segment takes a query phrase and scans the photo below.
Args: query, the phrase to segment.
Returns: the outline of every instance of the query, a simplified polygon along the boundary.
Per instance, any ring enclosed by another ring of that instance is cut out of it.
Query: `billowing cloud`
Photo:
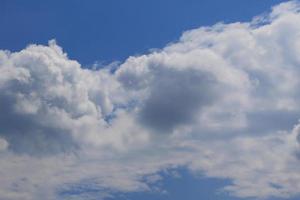
[[[298,195],[300,190],[300,138],[299,134],[300,100],[300,73],[300,6],[296,0],[275,6],[270,14],[256,17],[250,22],[226,24],[221,23],[184,32],[179,40],[168,45],[164,48],[145,55],[130,57],[112,71],[109,66],[101,69],[86,69],[74,60],[70,60],[60,47],[54,41],[50,41],[48,46],[38,45],[31,45],[19,52],[0,51],[0,198],[9,200],[66,199],[106,198],[117,192],[149,191],[157,178],[157,173],[162,170],[185,167],[204,176],[232,180],[223,190],[235,196],[260,198],[279,197],[287,198]]]
[[[205,74],[196,70],[177,71],[169,70],[164,71],[160,71],[151,84],[149,97],[144,101],[138,114],[141,124],[148,126],[146,127],[157,129],[160,133],[165,132],[169,133],[180,124],[192,123],[193,120],[201,110],[204,107],[212,103],[216,100],[219,91],[215,91],[217,86],[217,80],[210,78],[209,74]]]
[[[98,71],[93,71],[81,68],[80,64],[75,61],[69,60],[63,52],[60,47],[56,45],[54,41],[50,41],[49,46],[31,45],[22,51],[14,53],[3,51],[1,53],[1,81],[0,87],[1,91],[0,102],[2,110],[0,117],[0,135],[10,143],[9,148],[14,151],[20,153],[40,154],[43,153],[57,153],[70,150],[77,147],[82,140],[99,131],[106,126],[105,120],[108,114],[112,112],[113,106],[113,102],[117,104],[122,95],[122,92],[117,92],[118,84],[106,70]]]
[[[6,150],[8,146],[8,144],[6,140],[0,138],[0,151]]]

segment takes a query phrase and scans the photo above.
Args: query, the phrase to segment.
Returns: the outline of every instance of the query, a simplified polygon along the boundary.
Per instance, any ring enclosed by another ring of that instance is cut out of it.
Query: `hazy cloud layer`
[[[234,196],[259,198],[280,197],[288,198],[300,194],[300,127],[299,123],[300,109],[300,57],[300,5],[295,1],[276,5],[270,14],[256,17],[249,23],[216,24],[210,27],[203,27],[185,32],[180,39],[160,50],[144,55],[129,58],[112,71],[110,66],[97,70],[85,69],[78,62],[69,59],[62,49],[54,41],[50,41],[48,46],[38,45],[31,45],[19,52],[0,51],[0,199],[15,200],[38,200],[103,198],[111,196],[116,192],[148,191],[156,189],[152,187],[156,180],[161,180],[157,173],[162,170],[175,169],[183,166],[204,176],[228,179],[233,182],[222,189]]]

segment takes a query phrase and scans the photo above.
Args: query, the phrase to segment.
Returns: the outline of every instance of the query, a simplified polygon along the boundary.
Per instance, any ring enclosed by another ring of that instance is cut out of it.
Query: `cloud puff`
[[[183,166],[204,176],[228,179],[232,182],[223,189],[234,196],[259,198],[278,197],[286,198],[300,194],[299,123],[300,110],[298,89],[300,85],[299,55],[300,49],[300,21],[299,4],[295,1],[276,5],[270,14],[254,18],[251,22],[226,24],[221,23],[208,27],[203,27],[185,32],[179,40],[158,51],[143,55],[129,58],[112,71],[109,66],[96,70],[83,68],[78,62],[69,59],[60,47],[54,41],[50,41],[48,46],[38,45],[31,45],[19,52],[0,51],[0,175],[0,198],[33,200],[40,199],[56,199],[98,197],[104,198],[118,192],[126,192],[151,190],[151,185],[145,181],[148,177],[155,177],[159,171]]]
[[[8,146],[8,144],[6,140],[0,138],[0,151],[6,150]]]
[[[56,45],[54,41],[50,41],[49,46],[31,45],[20,52],[12,53],[5,51],[1,51],[1,78],[0,87],[1,91],[0,102],[2,108],[0,124],[0,130],[1,136],[7,140],[10,144],[9,148],[16,152],[33,154],[38,153],[58,153],[63,151],[67,151],[78,146],[78,139],[79,135],[88,135],[98,131],[106,125],[105,118],[113,110],[113,104],[119,101],[114,99],[122,98],[120,92],[114,97],[114,91],[117,90],[118,84],[105,70],[99,71],[93,71],[81,68],[80,64],[75,61],[69,60],[60,47]]]
[[[212,103],[216,99],[218,94],[216,81],[207,74],[194,70],[177,71],[175,70],[160,70],[153,80],[152,80],[149,97],[144,101],[138,114],[139,121],[144,125],[150,128],[156,129],[160,133],[169,133],[179,125],[193,122],[193,120],[203,107]]]

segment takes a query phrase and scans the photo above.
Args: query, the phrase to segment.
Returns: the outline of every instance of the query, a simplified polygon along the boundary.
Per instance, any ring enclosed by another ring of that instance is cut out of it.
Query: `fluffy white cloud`
[[[10,144],[9,148],[14,151],[20,153],[40,154],[47,153],[59,153],[65,151],[73,150],[85,142],[89,144],[91,143],[104,144],[108,142],[103,134],[99,138],[97,135],[106,131],[108,125],[106,121],[107,117],[112,113],[115,105],[122,106],[122,102],[125,97],[118,83],[107,70],[95,71],[84,69],[75,61],[69,60],[60,47],[56,45],[54,41],[50,41],[49,46],[31,45],[20,52],[12,53],[5,51],[1,51],[1,78],[0,87],[1,91],[0,102],[2,108],[0,124],[0,128],[1,136],[7,140]]]
[[[8,146],[8,142],[5,140],[0,138],[0,151],[2,151],[6,150]]]
[[[210,27],[203,27],[185,32],[179,40],[158,51],[144,55],[129,58],[114,71],[108,67],[96,70],[83,68],[78,62],[71,60],[54,41],[50,41],[48,46],[31,45],[19,52],[0,51],[0,198],[11,200],[22,198],[26,200],[49,199],[82,199],[98,197],[104,198],[118,191],[124,192],[150,190],[154,180],[158,180],[156,173],[161,170],[183,166],[209,177],[229,179],[233,182],[223,189],[236,196],[261,198],[276,197],[289,197],[300,194],[300,126],[298,122],[300,114],[300,94],[297,90],[300,86],[300,60],[298,56],[300,52],[300,5],[294,1],[275,6],[269,15],[260,16],[247,23],[217,24]]]

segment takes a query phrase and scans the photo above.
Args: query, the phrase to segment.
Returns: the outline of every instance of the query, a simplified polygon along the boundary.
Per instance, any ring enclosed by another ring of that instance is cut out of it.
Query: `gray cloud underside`
[[[210,27],[203,27],[185,32],[180,39],[162,49],[145,55],[130,57],[115,70],[111,70],[109,66],[98,70],[84,69],[78,62],[69,59],[62,49],[54,41],[50,41],[48,46],[38,45],[31,45],[19,52],[0,51],[0,199],[14,200],[18,199],[37,200],[103,198],[111,196],[116,192],[148,191],[158,189],[152,187],[155,180],[161,180],[157,172],[182,166],[202,176],[229,179],[232,183],[222,189],[234,196],[259,198],[278,197],[287,198],[298,195],[300,190],[300,138],[298,121],[300,114],[300,57],[300,5],[295,1],[276,5],[270,14],[257,17],[247,23],[217,24]]]

